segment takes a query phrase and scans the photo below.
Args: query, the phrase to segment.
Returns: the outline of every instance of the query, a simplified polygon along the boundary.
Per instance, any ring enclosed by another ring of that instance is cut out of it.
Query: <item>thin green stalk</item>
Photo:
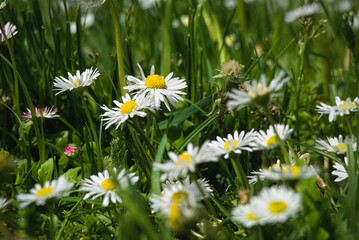
[[[55,202],[56,201],[52,200],[47,203],[47,208],[49,213],[50,221],[50,238],[51,240],[55,240],[55,234],[54,217],[54,210]]]
[[[83,93],[84,92],[80,92],[80,96],[85,112],[90,124],[90,126],[95,143],[96,150],[97,154],[97,163],[98,171],[102,171],[103,167],[103,163],[101,157],[99,145],[100,144],[98,138],[94,124],[91,116],[84,98]]]
[[[46,153],[45,144],[44,127],[44,120],[42,116],[40,119],[40,123],[41,141],[39,142],[38,143],[40,154],[40,159],[41,163],[44,163],[46,160]]]
[[[235,159],[236,167],[237,167],[240,174],[245,187],[247,188],[245,189],[249,189],[249,185],[248,181],[247,176],[245,173],[241,163],[240,162],[239,156],[237,153],[237,157]]]
[[[346,116],[345,119],[347,123],[349,131],[350,136],[351,138],[354,134],[353,126],[352,122],[352,118],[349,114],[349,116]]]
[[[126,92],[124,88],[125,84],[125,76],[124,67],[123,54],[121,36],[120,26],[118,14],[117,14],[115,6],[112,0],[107,0],[109,6],[114,26],[117,55],[118,68],[119,78],[119,86],[121,93],[122,96],[125,96]]]

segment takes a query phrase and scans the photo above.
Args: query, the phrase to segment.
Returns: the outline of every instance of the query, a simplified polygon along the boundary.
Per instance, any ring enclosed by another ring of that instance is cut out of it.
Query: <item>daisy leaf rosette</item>
[[[244,90],[234,89],[228,94],[228,99],[227,105],[230,110],[235,109],[239,110],[245,106],[250,103],[258,105],[266,105],[271,98],[279,95],[274,92],[279,91],[285,83],[289,81],[290,77],[284,78],[285,72],[282,70],[268,85],[266,75],[262,74],[259,81],[254,80],[250,83],[246,82]]]
[[[149,101],[153,101],[156,108],[160,108],[161,102],[163,102],[168,110],[171,111],[170,104],[176,108],[178,101],[183,101],[182,95],[186,95],[186,93],[179,90],[186,88],[187,84],[184,79],[179,79],[179,77],[173,78],[173,71],[165,77],[155,74],[155,69],[153,65],[151,68],[150,74],[146,77],[140,65],[138,65],[141,75],[139,78],[132,76],[127,76],[127,80],[131,83],[127,86],[123,88],[130,92],[135,92],[134,100],[141,99],[146,97],[150,99]]]
[[[224,155],[224,159],[228,159],[231,152],[233,152],[237,154],[241,154],[243,150],[251,152],[253,151],[252,146],[254,148],[257,135],[257,134],[253,128],[250,132],[246,133],[244,132],[246,131],[240,131],[242,132],[235,131],[233,135],[228,133],[227,138],[222,138],[218,136],[217,135],[216,141],[211,141],[210,145],[213,149],[213,150],[217,152],[218,155]]]
[[[116,185],[112,177],[106,169],[103,173],[101,172],[96,175],[91,175],[89,179],[85,179],[79,191],[83,191],[87,192],[83,199],[85,200],[89,198],[93,200],[101,196],[103,196],[102,206],[107,207],[111,201],[114,204],[118,202],[121,204],[122,200],[117,192]],[[139,178],[133,173],[126,174],[125,169],[122,169],[117,175],[117,169],[114,169],[115,176],[121,189],[125,189],[131,184],[135,184]]]
[[[179,181],[174,182],[172,181],[168,181],[163,185],[163,190],[160,195],[152,194],[150,197],[151,207],[154,212],[159,212],[168,220],[168,224],[172,227],[177,227],[184,222],[193,218],[199,206],[201,206],[199,202],[204,198],[202,197],[208,197],[212,191],[205,179],[201,179],[197,180],[197,182],[205,196],[202,195],[197,186],[195,182],[190,182],[189,177],[184,179],[183,183]]]
[[[105,121],[105,129],[108,129],[111,125],[116,124],[116,130],[123,123],[129,119],[135,117],[135,116],[144,117],[147,115],[144,110],[154,111],[154,106],[150,99],[146,98],[131,99],[131,96],[127,93],[122,99],[123,103],[121,103],[116,100],[113,101],[117,107],[111,109],[104,105],[100,107],[106,112],[100,116],[103,117],[102,121]]]
[[[325,140],[321,139],[317,139],[315,147],[321,150],[338,154],[346,154],[347,146],[351,144],[353,151],[356,151],[356,138],[354,137],[350,137],[346,136],[344,140],[342,135],[339,135],[339,137],[327,137],[327,143]]]
[[[31,203],[35,203],[37,205],[43,205],[45,204],[47,200],[54,198],[63,196],[63,194],[67,191],[68,191],[73,187],[73,183],[67,181],[65,177],[64,176],[60,176],[57,180],[52,180],[51,182],[47,181],[46,181],[44,185],[42,186],[39,184],[35,184],[34,188],[30,190],[30,193],[24,194],[19,194],[18,193],[17,198],[20,202],[20,208],[24,208],[31,204]]]
[[[161,176],[159,180],[163,181],[167,179],[172,180],[182,176],[187,176],[188,172],[194,172],[198,164],[206,162],[213,162],[218,161],[218,153],[211,148],[208,141],[203,143],[201,147],[194,147],[192,143],[187,144],[187,150],[182,153],[178,155],[173,152],[169,152],[168,154],[171,160],[167,162],[163,163],[154,163],[153,166],[154,170],[158,170],[164,172]]]
[[[331,106],[321,102],[317,107],[316,111],[320,114],[319,118],[324,114],[328,114],[329,122],[335,121],[336,120],[338,116],[343,117],[345,115],[349,115],[358,111],[357,104],[359,104],[359,99],[357,96],[352,102],[350,98],[345,99],[347,100],[342,100],[337,96],[336,95],[335,100],[336,105],[335,106]]]
[[[285,141],[290,135],[294,130],[295,129],[290,129],[288,125],[280,124],[276,124],[274,125],[270,125],[266,132],[262,130],[259,131],[257,135],[256,144],[255,149],[258,150],[268,149],[272,149],[276,147],[280,144],[280,141]]]
[[[54,83],[54,87],[55,87],[54,91],[59,91],[54,95],[57,95],[61,93],[66,91],[70,91],[74,89],[80,89],[83,87],[90,86],[100,75],[99,71],[98,70],[91,67],[92,68],[88,69],[81,73],[78,69],[75,75],[72,75],[69,71],[68,74],[68,78],[62,77],[63,76],[57,77],[55,78]]]

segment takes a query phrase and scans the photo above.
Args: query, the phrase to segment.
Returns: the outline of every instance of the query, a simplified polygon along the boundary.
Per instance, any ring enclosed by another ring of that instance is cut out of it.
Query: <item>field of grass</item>
[[[359,83],[359,3],[350,0],[56,0],[0,0],[0,239],[272,239],[359,239],[359,163],[358,159]]]

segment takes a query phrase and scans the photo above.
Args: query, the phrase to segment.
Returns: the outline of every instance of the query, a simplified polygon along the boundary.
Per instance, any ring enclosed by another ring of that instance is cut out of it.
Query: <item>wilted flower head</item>
[[[50,119],[59,117],[60,116],[55,114],[59,111],[58,110],[57,108],[53,109],[55,107],[53,106],[50,108],[49,108],[46,106],[44,110],[41,110],[41,109],[34,106],[34,108],[35,116],[39,118],[41,117],[45,118],[49,118]],[[29,111],[25,113],[25,112],[23,113],[22,118],[26,120],[24,121],[27,122],[32,118],[31,110],[30,109],[26,109]]]
[[[12,24],[9,22],[8,21],[2,29],[1,28],[0,35],[0,41],[2,42],[6,40],[6,39],[10,39],[11,38],[18,33],[16,26]]]
[[[236,79],[240,78],[241,72],[243,70],[244,66],[240,64],[236,61],[234,60],[230,60],[230,61],[222,63],[221,65],[220,74],[213,76],[213,78],[225,78]]]
[[[288,23],[293,21],[299,18],[312,15],[320,12],[321,10],[321,9],[319,5],[320,4],[314,3],[310,5],[305,5],[301,7],[290,11],[286,13],[285,20]]]
[[[91,10],[92,9],[102,6],[107,0],[74,0],[74,4],[77,5],[82,8]]]

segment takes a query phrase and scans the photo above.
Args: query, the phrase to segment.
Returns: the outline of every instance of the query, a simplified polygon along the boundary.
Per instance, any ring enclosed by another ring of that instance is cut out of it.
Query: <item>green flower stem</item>
[[[56,240],[60,240],[64,231],[65,228],[68,222],[69,217],[72,213],[72,212],[76,210],[79,205],[79,204],[83,202],[83,197],[85,194],[86,193],[82,193],[79,197],[79,200],[78,201],[66,215],[62,225],[59,231],[57,237],[56,235]]]
[[[349,131],[350,136],[351,138],[354,134],[353,126],[352,121],[352,116],[348,115],[350,116],[345,116],[345,119],[347,123]]]
[[[249,189],[249,185],[248,181],[247,176],[245,173],[241,163],[240,164],[240,159],[238,153],[237,156],[236,155],[235,160],[236,166],[240,174],[242,180],[242,184],[244,185],[246,189]]]
[[[55,233],[54,218],[54,214],[55,200],[49,200],[47,203],[47,209],[49,214],[50,220],[50,238],[51,240],[55,240]]]
[[[121,36],[120,26],[118,14],[117,14],[115,6],[112,0],[107,0],[110,10],[114,26],[117,55],[118,69],[119,76],[119,80],[121,95],[125,97],[126,92],[124,88],[125,84],[125,78],[124,67],[123,54]]]
[[[102,171],[103,167],[103,163],[101,157],[100,151],[98,138],[94,124],[91,116],[84,98],[83,93],[84,92],[80,92],[80,97],[88,119],[90,124],[90,126],[95,143],[97,155],[97,167],[99,172]]]
[[[207,207],[209,211],[212,215],[213,217],[218,218],[216,213],[215,209],[211,203],[208,198],[207,199],[203,190],[200,185],[199,186],[198,180],[194,172],[189,172],[189,174],[192,180],[195,184],[198,189],[203,197],[205,204]]]
[[[45,162],[46,160],[46,155],[45,144],[44,127],[44,119],[42,116],[40,119],[40,123],[41,141],[38,143],[40,155],[40,159],[41,163]]]

